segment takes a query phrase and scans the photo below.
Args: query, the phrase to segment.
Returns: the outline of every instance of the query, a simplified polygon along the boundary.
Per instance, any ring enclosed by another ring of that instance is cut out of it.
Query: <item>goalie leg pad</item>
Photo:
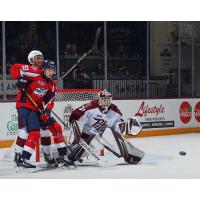
[[[73,152],[69,155],[69,159],[73,160],[74,161],[79,159],[84,154],[85,150],[80,144],[77,145],[76,143],[73,147],[72,145]],[[87,135],[89,134],[82,133],[82,134],[81,138],[89,145],[95,136],[96,135]]]
[[[117,143],[118,147],[120,151],[121,156],[124,157],[125,161],[131,164],[138,164],[140,162],[144,155],[142,156],[141,156],[134,151],[130,148],[130,144],[128,148],[127,146],[127,142],[125,142],[123,138],[119,133],[113,132],[114,137]]]

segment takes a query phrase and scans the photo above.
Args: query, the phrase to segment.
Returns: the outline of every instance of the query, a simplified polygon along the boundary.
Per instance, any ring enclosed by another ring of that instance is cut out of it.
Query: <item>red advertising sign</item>
[[[198,102],[195,107],[194,112],[195,119],[199,122],[200,122],[200,102]]]
[[[191,120],[192,114],[192,107],[189,103],[185,101],[186,102],[183,102],[180,106],[179,113],[181,121],[185,124],[189,122]]]

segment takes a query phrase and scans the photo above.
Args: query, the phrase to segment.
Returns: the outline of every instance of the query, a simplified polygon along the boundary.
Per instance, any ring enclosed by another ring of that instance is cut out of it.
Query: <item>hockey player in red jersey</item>
[[[45,132],[47,137],[43,137],[43,146],[47,147],[42,149],[46,156],[45,158],[49,160],[49,152],[50,138],[48,133],[48,129],[51,132],[54,138],[54,141],[57,146],[58,151],[61,158],[61,162],[65,165],[72,165],[67,156],[67,150],[62,133],[62,129],[60,125],[50,116],[51,111],[54,105],[56,86],[55,81],[52,80],[52,76],[54,75],[55,71],[55,62],[47,60],[42,65],[42,75],[38,76],[35,80],[28,80],[25,84],[21,84],[21,80],[19,78],[16,85],[22,90],[22,92],[17,104],[19,127],[25,127],[28,134],[28,138],[17,140],[17,145],[23,149],[22,156],[19,152],[17,155],[17,165],[29,168],[35,168],[35,165],[32,165],[29,161],[31,156],[34,151],[36,143],[38,143],[40,136],[40,127]],[[30,100],[31,97],[37,105],[36,108]],[[38,106],[40,110],[43,110],[42,114],[38,112]],[[29,97],[24,93],[27,93],[30,97]],[[45,107],[42,105],[45,104]]]
[[[89,103],[82,106],[78,108],[73,111],[70,117],[70,122],[74,124],[74,121],[79,121],[83,123],[83,129],[81,135],[80,133],[81,137],[88,145],[96,135],[102,136],[106,128],[110,128],[112,131],[119,148],[122,157],[128,162],[132,164],[138,164],[143,156],[137,156],[132,153],[134,152],[129,152],[129,148],[127,143],[126,143],[121,135],[124,133],[136,135],[142,130],[141,124],[139,122],[136,118],[129,118],[126,123],[122,118],[122,114],[119,109],[115,104],[111,103],[112,99],[111,93],[106,90],[104,90],[99,93],[98,100],[94,100]],[[78,157],[80,158],[84,151],[79,144],[74,150],[74,151],[79,153],[68,157],[73,160]],[[74,130],[75,134],[78,129]]]
[[[41,67],[44,60],[44,58],[42,52],[37,50],[34,50],[30,52],[28,56],[28,60],[30,64],[14,64],[11,66],[10,73],[11,77],[15,80],[17,79],[18,90],[16,106],[17,109],[25,104],[25,95],[23,94],[23,90],[25,90],[28,83],[29,82],[34,80],[41,76],[42,70],[41,72]],[[19,155],[22,153],[24,145],[25,142],[28,137],[27,131],[25,127],[19,122],[18,126],[19,126],[18,136],[16,141],[15,148],[16,155],[15,156],[15,162],[17,162]]]
[[[26,87],[28,83],[29,82],[34,80],[38,78],[41,74],[42,73],[41,68],[44,58],[42,52],[38,50],[32,50],[28,55],[28,60],[30,64],[14,64],[11,66],[10,73],[11,77],[15,80],[16,79],[18,80],[17,85],[19,86],[18,89],[16,108],[23,107],[25,102],[25,96],[22,94]],[[21,154],[23,150],[24,144],[28,136],[27,132],[25,128],[19,124],[19,128],[18,135],[16,142],[15,149],[16,155]],[[44,140],[41,140],[41,144],[42,142]],[[16,162],[17,158],[15,158]]]

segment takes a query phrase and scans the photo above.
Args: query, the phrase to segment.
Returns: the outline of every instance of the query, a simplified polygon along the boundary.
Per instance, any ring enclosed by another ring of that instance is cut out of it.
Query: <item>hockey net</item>
[[[58,90],[57,89],[56,96],[56,101],[89,101],[97,98],[98,94],[100,91],[100,89],[66,89],[60,90],[62,89]]]
[[[62,102],[75,101],[88,101],[88,102],[92,100],[97,99],[98,95],[98,93],[102,90],[98,89],[58,89],[56,93],[55,103],[57,102],[64,101]],[[8,161],[13,161],[15,152],[15,145],[16,141],[14,141],[12,146],[6,151],[4,155],[3,160]],[[70,138],[68,137],[72,137],[69,131],[66,132],[65,127],[63,129],[64,138],[65,137],[67,141]],[[42,157],[42,153],[40,152],[39,154],[41,158]],[[54,145],[52,145],[53,150],[54,152]],[[35,154],[33,157],[36,157]],[[36,151],[40,151],[38,150],[36,149]],[[35,159],[38,160],[38,158]],[[38,154],[37,152],[36,155]],[[34,158],[32,159],[35,160]],[[40,158],[39,159],[40,161]]]

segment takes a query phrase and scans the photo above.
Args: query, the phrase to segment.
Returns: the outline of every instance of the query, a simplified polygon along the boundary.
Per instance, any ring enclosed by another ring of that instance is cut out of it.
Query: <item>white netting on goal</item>
[[[92,100],[96,98],[97,98],[98,94],[101,91],[98,89],[67,89],[69,90],[66,89],[62,90],[57,90],[56,95],[56,101],[83,101]]]

